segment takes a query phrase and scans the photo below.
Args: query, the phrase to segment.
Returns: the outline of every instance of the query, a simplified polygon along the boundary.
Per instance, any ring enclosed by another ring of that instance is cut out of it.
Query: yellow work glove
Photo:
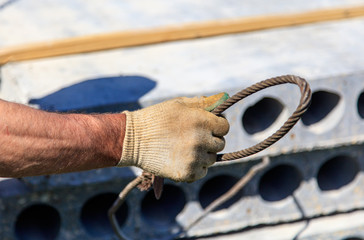
[[[183,97],[174,99],[140,110],[132,112],[126,111],[126,128],[122,156],[118,166],[136,166],[157,176],[171,179],[175,181],[184,181],[191,182],[199,179],[203,177],[207,174],[207,168],[216,162],[216,153],[223,150],[225,143],[223,136],[227,134],[229,129],[229,124],[227,120],[222,117],[218,117],[204,109],[214,104],[222,95],[218,94],[210,97],[190,98]]]

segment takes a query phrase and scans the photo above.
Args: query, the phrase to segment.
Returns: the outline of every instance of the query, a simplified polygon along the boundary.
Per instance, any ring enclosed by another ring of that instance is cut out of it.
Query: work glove
[[[223,150],[225,143],[223,136],[227,134],[229,130],[229,123],[225,118],[216,116],[208,111],[203,110],[214,105],[221,97],[223,93],[208,97],[203,97],[187,98],[183,97],[177,98],[133,112],[126,111],[126,128],[123,146],[122,156],[118,166],[135,166],[140,168],[157,176],[171,179],[175,181],[181,181],[192,182],[201,178],[207,174],[208,167],[215,163],[217,157],[216,153]]]

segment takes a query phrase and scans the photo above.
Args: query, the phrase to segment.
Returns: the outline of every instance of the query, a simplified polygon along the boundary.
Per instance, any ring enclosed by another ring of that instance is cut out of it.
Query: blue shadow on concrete
[[[85,113],[118,112],[125,110],[135,110],[141,108],[138,101],[139,99],[150,91],[156,86],[156,82],[145,77],[139,76],[119,76],[115,77],[109,77],[93,79],[84,81],[62,89],[44,97],[37,99],[31,99],[28,103],[38,105],[40,109],[49,111],[66,112],[81,112]]]

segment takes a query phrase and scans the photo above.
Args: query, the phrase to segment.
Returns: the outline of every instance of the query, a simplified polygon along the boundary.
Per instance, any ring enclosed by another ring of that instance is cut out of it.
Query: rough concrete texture
[[[190,0],[178,0],[170,1],[156,0],[152,2],[145,0],[126,0],[122,1],[112,0],[105,2],[94,0],[85,2],[81,0],[45,0],[41,2],[33,0],[29,1],[17,0],[0,0],[0,21],[2,25],[0,33],[0,46],[7,46],[32,42],[55,39],[114,31],[120,31],[182,24],[197,21],[204,21],[229,18],[235,18],[271,14],[291,13],[331,7],[342,7],[363,4],[364,0],[348,0],[344,1],[336,0],[320,0],[305,2],[294,0],[288,3],[283,0],[275,0],[268,3],[263,0],[247,1],[231,0],[227,1],[221,0],[213,0],[206,2]]]
[[[364,41],[364,18],[354,19],[179,42],[7,64],[1,67],[0,97],[6,99],[53,111],[107,112],[138,109],[177,96],[207,95],[225,91],[231,94],[260,80],[278,75],[291,74],[302,76],[310,82],[314,96],[309,112],[285,138],[259,155],[273,155],[271,164],[267,170],[258,174],[226,208],[212,213],[189,232],[189,236],[204,236],[208,239],[295,239],[338,239],[363,238],[363,198],[364,80]],[[88,0],[87,5],[81,1],[19,1],[0,1],[0,46],[108,31],[153,27],[204,20],[290,12],[363,3],[363,1],[292,1],[289,5],[284,1],[265,2],[259,1],[212,1],[203,4],[197,1],[175,1],[171,2],[153,1],[153,7],[146,1],[111,1],[107,4]],[[113,239],[112,233],[106,217],[106,210],[122,188],[139,172],[135,169],[113,168],[77,173],[20,179],[3,179],[0,183],[0,239],[41,239],[40,234],[45,234],[46,239]],[[119,217],[122,229],[136,239],[160,239],[167,238],[194,219],[203,208],[245,174],[258,158],[251,161],[243,160],[211,168],[207,177],[192,184],[167,182],[161,201],[155,201],[151,193],[132,191]],[[237,104],[225,113],[231,127],[225,151],[237,150],[255,144],[278,128],[294,109],[299,99],[299,92],[296,86],[283,85],[260,92]]]
[[[218,210],[210,214],[188,232],[189,236],[211,236],[232,232],[238,232],[233,235],[247,239],[269,239],[270,234],[278,234],[275,239],[292,239],[291,236],[296,235],[301,239],[317,239],[316,236],[333,236],[325,239],[343,239],[338,236],[357,235],[364,235],[362,215],[364,190],[360,187],[364,184],[363,171],[364,162],[363,155],[363,145],[350,146],[272,157],[270,166],[251,180],[238,195]],[[130,171],[126,168],[118,169],[113,168],[87,172],[58,175],[41,178],[27,178],[21,181],[14,179],[1,181],[1,233],[4,238],[12,238],[14,232],[18,235],[27,234],[33,238],[38,235],[25,226],[35,221],[33,227],[46,232],[52,231],[60,239],[111,239],[112,232],[105,215],[108,207],[113,201],[122,187],[134,177],[136,171]],[[140,192],[136,190],[131,193],[120,215],[121,228],[134,239],[166,239],[182,227],[187,225],[210,203],[235,183],[256,161],[248,161],[210,168],[208,176],[192,184],[167,182],[162,198],[158,201],[154,199],[153,192]],[[55,219],[54,214],[58,221],[48,223],[36,221],[38,218]],[[92,179],[82,181],[82,176],[93,176]],[[224,234],[220,239],[226,239]]]
[[[196,228],[192,229],[191,234],[203,234],[215,232],[219,232],[263,224],[267,225],[313,218],[337,213],[341,213],[364,208],[363,196],[364,192],[361,187],[364,181],[362,173],[363,161],[362,145],[354,146],[283,155],[272,159],[271,165],[264,171],[258,174],[245,188],[242,194],[242,200],[238,201],[223,213],[212,214],[202,221]],[[234,172],[242,174],[246,171],[247,163],[240,166],[230,165],[230,169],[216,168],[211,169],[210,175],[200,182],[208,182],[210,178],[226,173],[230,176],[234,176]],[[196,214],[196,209],[192,210],[190,215]],[[224,186],[217,184],[217,188]]]
[[[363,141],[362,118],[357,110],[362,111],[364,104],[358,101],[363,89],[364,55],[356,53],[364,49],[363,38],[364,18],[344,21],[325,23],[251,33],[172,43],[97,53],[8,64],[2,67],[0,96],[5,99],[39,106],[44,109],[63,111],[79,109],[85,111],[113,111],[130,110],[153,104],[172,97],[200,95],[226,91],[232,94],[260,80],[283,74],[294,74],[306,78],[312,87],[313,92],[318,92],[315,102],[305,124],[300,123],[290,135],[268,150],[272,154]],[[239,139],[243,141],[228,141],[227,151],[236,150],[244,146],[249,146],[262,140],[279,127],[299,103],[299,92],[297,87],[284,85],[272,88],[254,95],[227,112],[227,116],[232,125],[231,139]],[[242,119],[244,111],[266,97],[274,99],[266,102],[271,110],[266,115],[256,116],[252,112],[242,127]]]
[[[257,228],[241,232],[222,236],[201,238],[205,240],[213,240],[217,239],[236,240],[244,239],[255,240],[289,240],[293,239],[310,240],[359,240],[364,239],[363,219],[364,215],[363,211],[358,211],[356,212],[336,215],[292,223],[275,226],[268,226],[260,228]]]

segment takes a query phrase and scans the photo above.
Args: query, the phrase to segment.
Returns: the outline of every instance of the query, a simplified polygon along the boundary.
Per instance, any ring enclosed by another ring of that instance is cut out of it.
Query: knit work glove
[[[140,110],[132,112],[126,111],[126,128],[122,156],[118,166],[136,166],[159,177],[169,178],[176,181],[184,181],[191,182],[199,179],[203,177],[207,174],[207,168],[216,162],[216,153],[223,150],[225,143],[223,136],[227,134],[229,129],[228,121],[222,117],[218,117],[204,109],[214,104],[222,95],[218,94],[211,97],[189,98],[177,98]]]

